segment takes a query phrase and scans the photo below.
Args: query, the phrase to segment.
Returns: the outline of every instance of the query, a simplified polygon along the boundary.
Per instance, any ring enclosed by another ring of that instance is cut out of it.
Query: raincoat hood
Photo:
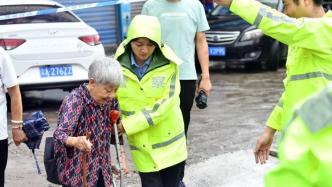
[[[131,40],[142,37],[145,37],[153,41],[157,44],[160,49],[162,45],[161,42],[161,27],[158,18],[153,16],[139,15],[138,15],[134,17],[129,26],[128,31],[126,42],[126,44],[129,44]]]
[[[155,42],[165,58],[169,59],[172,62],[178,65],[182,63],[182,60],[176,56],[176,55],[172,50],[171,48],[161,42],[161,28],[160,23],[157,17],[153,16],[140,15],[136,15],[131,22],[129,26],[128,31],[127,37],[120,45],[117,49],[115,55],[116,60],[119,56],[120,56],[125,53],[125,52],[128,48],[127,47],[133,39],[144,37],[149,39]]]

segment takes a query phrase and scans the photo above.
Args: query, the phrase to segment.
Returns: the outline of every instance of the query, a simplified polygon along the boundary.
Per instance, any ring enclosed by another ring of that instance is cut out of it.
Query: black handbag
[[[47,176],[47,180],[52,183],[57,184],[62,184],[59,182],[58,175],[56,161],[55,155],[54,152],[54,138],[52,137],[47,137],[45,141],[44,158],[44,164]]]

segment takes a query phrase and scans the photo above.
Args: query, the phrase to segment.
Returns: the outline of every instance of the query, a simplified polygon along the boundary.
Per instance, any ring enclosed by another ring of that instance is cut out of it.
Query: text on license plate
[[[55,77],[68,76],[72,76],[73,74],[72,69],[72,65],[59,65],[55,66],[51,65],[49,66],[40,66],[39,68],[40,72],[40,76],[43,78],[48,77]]]
[[[225,47],[210,47],[208,48],[209,52],[209,55],[212,56],[225,56],[226,54],[226,52]]]

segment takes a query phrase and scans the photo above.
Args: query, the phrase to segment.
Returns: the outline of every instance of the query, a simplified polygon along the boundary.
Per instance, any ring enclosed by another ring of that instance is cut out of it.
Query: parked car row
[[[87,74],[90,63],[95,59],[105,55],[104,48],[100,41],[99,36],[96,30],[85,23],[71,11],[62,12],[35,16],[4,20],[0,20],[1,31],[0,32],[0,47],[3,47],[9,54],[16,70],[21,90],[40,90],[54,88],[68,89],[69,90],[88,79]],[[35,0],[2,0],[0,3],[0,15],[4,15],[63,7],[62,5],[53,1],[43,0],[33,1]]]

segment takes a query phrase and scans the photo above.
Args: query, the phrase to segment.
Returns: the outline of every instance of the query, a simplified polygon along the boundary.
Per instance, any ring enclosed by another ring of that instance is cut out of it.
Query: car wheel
[[[264,66],[265,64],[265,69],[274,71],[278,70],[280,64],[281,64],[280,60],[281,61],[282,50],[280,46],[279,42],[276,41],[272,43],[271,49],[269,55],[266,60]]]

